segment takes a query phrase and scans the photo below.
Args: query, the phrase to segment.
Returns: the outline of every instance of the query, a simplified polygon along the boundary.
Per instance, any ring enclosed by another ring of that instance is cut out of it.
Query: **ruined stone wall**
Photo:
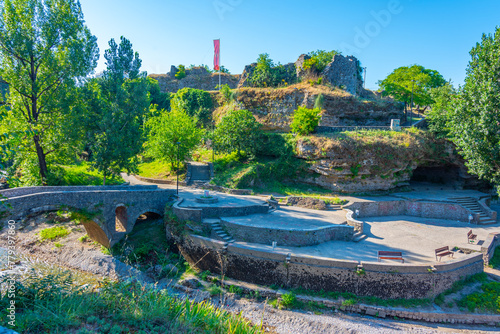
[[[363,83],[359,69],[359,62],[355,56],[349,56],[345,57],[337,54],[333,58],[332,62],[328,64],[321,74],[324,81],[334,86],[343,88],[352,95],[360,95],[363,89]]]
[[[175,78],[175,74],[177,70],[176,66],[172,66],[172,70],[166,74],[150,74],[149,77],[157,80],[161,91],[174,93],[183,88],[193,88],[208,91],[218,90],[216,89],[219,84],[219,73],[210,73],[204,68],[200,67],[192,69],[186,69],[186,77],[179,79]],[[227,84],[232,89],[236,88],[239,80],[240,75],[232,75],[224,73],[221,73],[221,85]]]
[[[226,251],[222,250],[225,243],[198,236],[189,236],[182,240],[177,241],[180,251],[190,264],[201,270],[209,270],[214,273],[248,282],[259,284],[282,286],[286,288],[303,288],[316,291],[322,290],[327,291],[350,292],[361,296],[375,296],[381,298],[431,298],[450,288],[454,282],[466,277],[483,271],[483,263],[482,254],[468,255],[459,260],[433,264],[434,270],[429,270],[431,265],[391,264],[372,262],[363,262],[314,257],[299,256],[275,251],[268,251],[262,248],[246,247],[234,244],[228,246]],[[358,268],[363,268],[362,273],[357,272]]]

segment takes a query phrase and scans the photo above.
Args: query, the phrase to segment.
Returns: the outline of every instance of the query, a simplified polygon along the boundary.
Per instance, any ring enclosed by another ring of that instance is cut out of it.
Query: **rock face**
[[[207,91],[216,90],[219,83],[219,73],[210,73],[203,67],[195,67],[191,69],[186,69],[186,77],[180,79],[174,78],[178,70],[175,66],[172,66],[170,72],[166,74],[152,74],[148,76],[157,80],[162,92],[170,92],[174,93],[183,88],[193,88],[205,90]],[[239,80],[239,75],[233,75],[222,73],[221,76],[221,85],[227,84],[232,89],[236,88]]]
[[[353,95],[360,95],[363,85],[361,74],[359,71],[359,62],[356,57],[351,56],[345,57],[341,55],[335,55],[331,63],[328,64],[321,74],[325,82],[337,87],[342,87],[348,92]]]
[[[442,140],[437,140],[424,132],[410,133],[406,132],[378,138],[341,136],[337,137],[302,137],[298,139],[296,149],[298,157],[309,161],[309,175],[302,177],[301,181],[336,191],[345,193],[389,190],[401,186],[407,186],[412,178],[414,170],[421,166],[427,166],[446,165],[458,168],[463,165],[455,152],[452,143]]]
[[[303,54],[301,55],[300,55],[298,59],[295,63],[297,77],[305,77],[308,73],[309,75],[309,71],[304,69],[303,67],[304,61],[309,59],[311,58],[309,55]]]
[[[237,108],[249,110],[263,126],[265,130],[275,130],[288,131],[295,110],[300,106],[312,108],[318,95],[322,94],[324,98],[323,110],[320,126],[364,126],[368,125],[381,126],[390,126],[390,119],[401,119],[403,115],[402,106],[396,102],[384,100],[371,100],[361,101],[342,90],[333,90],[326,87],[312,87],[308,84],[300,84],[280,89],[265,89],[243,88],[239,90],[236,96]]]
[[[249,65],[246,65],[243,72],[240,77],[237,87],[237,88],[248,87],[249,85],[248,79],[253,73],[257,65],[257,63],[253,63]]]

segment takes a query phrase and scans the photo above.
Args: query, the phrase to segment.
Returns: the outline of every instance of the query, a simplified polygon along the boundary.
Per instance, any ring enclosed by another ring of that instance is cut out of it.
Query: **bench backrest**
[[[473,234],[472,230],[470,230],[467,234],[468,238],[469,237]]]
[[[440,253],[444,251],[449,251],[449,246],[446,246],[439,248],[435,250],[436,255],[438,253]]]
[[[378,255],[381,256],[402,256],[402,252],[390,251],[378,251]]]

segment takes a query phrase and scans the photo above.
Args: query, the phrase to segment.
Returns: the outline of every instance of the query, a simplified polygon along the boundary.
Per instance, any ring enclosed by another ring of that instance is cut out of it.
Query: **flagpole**
[[[222,66],[220,55],[221,54],[220,49],[220,37],[219,40],[219,92],[221,88],[221,66]]]

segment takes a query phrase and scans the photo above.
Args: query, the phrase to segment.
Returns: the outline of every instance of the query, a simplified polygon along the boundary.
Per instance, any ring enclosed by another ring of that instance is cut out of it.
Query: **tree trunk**
[[[35,145],[38,158],[39,167],[40,171],[40,175],[42,179],[42,184],[46,186],[46,180],[48,172],[46,161],[46,156],[40,144],[40,139],[38,135],[36,135],[33,137]]]

